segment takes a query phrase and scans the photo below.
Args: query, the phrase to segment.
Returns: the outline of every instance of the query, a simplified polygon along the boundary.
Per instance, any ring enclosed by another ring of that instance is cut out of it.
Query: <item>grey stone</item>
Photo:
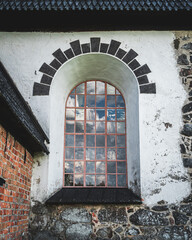
[[[45,205],[44,205],[39,202],[37,202],[32,208],[32,213],[39,215],[47,214],[48,212],[48,211]]]
[[[122,239],[118,236],[120,235],[115,234],[114,235],[111,239],[112,240],[120,240]]]
[[[181,134],[185,135],[186,136],[192,136],[192,124],[185,124],[182,131],[181,130]]]
[[[170,226],[172,227],[168,226],[170,227],[166,227],[162,229],[161,229],[158,235],[158,240],[189,240],[191,235],[189,229],[182,226],[183,227],[177,226],[179,227],[175,226]]]
[[[131,227],[133,228],[128,229],[125,234],[127,235],[134,236],[139,235],[140,232],[139,231],[137,228]]]
[[[153,239],[149,239],[148,237],[144,236],[140,235],[142,236],[136,236],[130,239],[133,240],[155,240]]]
[[[91,217],[90,215],[85,208],[66,208],[61,214],[61,216],[62,220],[67,221],[81,223],[79,222],[84,223],[90,223],[91,221]]]
[[[165,226],[169,224],[168,219],[167,219],[165,214],[163,213],[156,213],[148,210],[142,209],[137,210],[134,214],[130,216],[130,220],[133,224],[137,225],[146,226]]]
[[[185,168],[186,167],[192,168],[192,158],[183,158],[183,162]]]
[[[177,62],[178,64],[183,65],[188,65],[189,63],[189,62],[186,55],[184,54],[182,54],[178,57]]]
[[[186,44],[185,44],[180,48],[188,50],[192,50],[192,43],[191,42]]]
[[[56,221],[54,226],[53,231],[58,234],[62,233],[65,229],[66,228],[65,223],[60,221]]]
[[[153,205],[152,210],[159,212],[163,211],[167,211],[168,209],[168,207],[166,206],[161,205],[159,206],[154,206]]]
[[[47,231],[41,231],[43,232],[39,232],[34,236],[33,240],[59,240],[58,237],[54,236],[51,232]]]
[[[36,215],[30,225],[30,227],[33,231],[33,229],[37,229],[41,231],[46,228],[48,221],[48,215]]]
[[[109,208],[104,208],[100,209],[99,213],[98,214],[98,218],[101,223],[106,222],[123,223],[127,223],[127,216],[125,208],[111,207],[107,207]]]
[[[156,231],[157,232],[155,228],[153,227],[140,227],[140,229],[143,235],[146,236],[151,237],[151,238],[156,235]]]
[[[87,224],[75,223],[77,224],[73,224],[67,228],[66,233],[66,239],[69,240],[88,240],[90,235],[92,232],[91,224]]]
[[[185,214],[175,211],[173,212],[173,216],[175,220],[175,224],[178,225],[185,225],[189,219]]]
[[[120,226],[116,228],[115,231],[115,232],[119,233],[123,232],[123,228]]]
[[[192,204],[188,204],[180,206],[179,211],[187,215],[188,216],[192,216]]]
[[[112,229],[109,227],[106,227],[99,229],[96,234],[97,234],[98,237],[105,238],[111,238],[112,236]]]

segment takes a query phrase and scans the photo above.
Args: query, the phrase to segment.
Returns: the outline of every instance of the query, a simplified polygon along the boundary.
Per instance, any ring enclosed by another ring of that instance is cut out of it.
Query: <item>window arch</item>
[[[65,113],[65,130],[64,153],[64,187],[90,187],[127,188],[127,169],[126,136],[126,108],[124,99],[119,90],[112,85],[106,82],[97,80],[90,80],[77,85],[70,93],[67,99]]]

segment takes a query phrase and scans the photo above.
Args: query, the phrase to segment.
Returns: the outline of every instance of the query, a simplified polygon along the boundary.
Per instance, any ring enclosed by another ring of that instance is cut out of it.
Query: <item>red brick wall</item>
[[[29,152],[18,142],[0,125],[0,177],[7,181],[0,188],[0,239],[5,240],[9,239],[14,240],[27,239],[28,223],[29,218],[30,202],[31,177],[32,175],[32,165],[33,159]]]

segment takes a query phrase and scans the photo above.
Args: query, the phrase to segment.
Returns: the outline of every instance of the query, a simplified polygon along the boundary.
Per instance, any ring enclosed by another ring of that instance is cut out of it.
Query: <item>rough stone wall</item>
[[[21,145],[0,125],[0,240],[14,240],[27,239],[30,204],[31,177],[32,175],[32,164],[33,160],[31,155],[26,151],[22,145]]]

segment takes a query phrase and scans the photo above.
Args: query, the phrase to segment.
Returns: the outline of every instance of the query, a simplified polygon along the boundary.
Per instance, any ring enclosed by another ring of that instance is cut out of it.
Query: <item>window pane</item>
[[[125,161],[123,162],[117,162],[117,173],[126,173],[126,162]]]
[[[75,159],[78,160],[83,160],[84,158],[84,148],[75,148]]]
[[[67,109],[66,112],[66,120],[75,120],[75,110],[73,109]]]
[[[117,133],[125,133],[125,122],[117,122]]]
[[[95,175],[86,175],[86,186],[95,186]]]
[[[116,88],[116,94],[118,94],[119,96],[120,93]]]
[[[107,135],[107,146],[110,147],[115,147],[115,135]]]
[[[96,84],[96,93],[99,94],[104,94],[105,92],[105,83],[103,82],[97,81]]]
[[[125,147],[125,135],[117,135],[117,147]]]
[[[114,161],[112,162],[107,162],[107,173],[116,173],[116,162]]]
[[[105,133],[105,122],[96,122],[96,133]]]
[[[105,173],[105,162],[96,162],[96,173]]]
[[[110,121],[115,121],[115,109],[108,109],[107,112],[107,120]]]
[[[74,148],[66,148],[65,151],[65,159],[72,159],[70,160],[74,159]]]
[[[95,107],[95,95],[87,95],[86,104],[87,107]]]
[[[86,173],[95,173],[95,162],[86,162]]]
[[[65,162],[65,173],[73,173],[74,169],[74,162]]]
[[[70,95],[67,101],[67,107],[75,107],[75,95]]]
[[[66,135],[65,138],[65,146],[74,146],[74,135]]]
[[[95,122],[87,122],[86,125],[86,132],[89,133],[95,133]]]
[[[117,95],[116,100],[117,107],[125,107],[125,105],[124,100],[122,96],[118,96]]]
[[[108,97],[107,95],[107,107],[115,107],[115,96],[113,96],[109,95]]]
[[[77,122],[76,123],[76,133],[84,133],[84,123],[82,120],[81,122],[79,121]]]
[[[85,100],[84,96],[85,95],[76,95],[76,107],[84,107],[84,98]]]
[[[104,147],[105,145],[105,135],[97,135],[96,138],[96,147]]]
[[[75,162],[75,173],[83,173],[84,171],[84,162],[80,161],[82,162],[78,161],[80,162]]]
[[[110,175],[108,174],[107,176],[108,186],[116,186],[116,175]]]
[[[82,146],[83,148],[84,144],[84,135],[76,135],[75,138],[75,145],[78,146]]]
[[[118,148],[117,151],[117,160],[126,160],[126,157],[125,148]]]
[[[86,115],[87,113],[86,118],[88,120],[95,120],[95,110],[93,109],[87,109]]]
[[[126,175],[118,175],[118,186],[122,187],[126,187]]]
[[[99,160],[105,160],[105,148],[96,148],[96,159]]]
[[[95,148],[86,148],[86,160],[95,160]]]
[[[125,120],[125,110],[123,109],[117,109],[117,121]]]
[[[114,148],[108,148],[107,151],[107,160],[116,160],[116,149]]]
[[[76,93],[79,94],[79,93],[82,94],[84,93],[85,87],[85,83],[84,83],[80,84],[80,85],[76,87]]]
[[[66,121],[66,132],[69,133],[74,133],[74,121]]]
[[[91,82],[87,82],[87,94],[95,94],[95,81],[89,81]]]
[[[76,120],[84,120],[84,109],[76,109]]]
[[[97,109],[96,112],[96,120],[105,120],[105,109]]]
[[[96,175],[96,186],[105,186],[105,175]]]
[[[111,85],[107,84],[107,94],[115,94],[115,88]]]
[[[94,147],[95,145],[95,135],[87,135],[86,138],[86,146],[89,147]]]
[[[65,174],[65,186],[73,186],[73,175],[71,174]]]
[[[83,175],[75,175],[75,186],[83,186]]]
[[[115,122],[107,122],[107,133],[115,133]]]
[[[96,98],[96,107],[105,107],[105,95],[97,95]]]

